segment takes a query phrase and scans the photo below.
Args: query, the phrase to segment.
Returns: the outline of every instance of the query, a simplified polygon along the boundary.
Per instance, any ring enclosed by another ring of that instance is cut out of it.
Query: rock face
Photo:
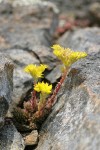
[[[10,101],[11,103],[12,88],[13,88],[12,85],[13,87],[12,83],[13,69],[13,65],[11,61],[6,57],[4,55],[0,54],[0,129],[4,124],[4,119],[9,107]]]
[[[99,28],[95,28],[95,27],[93,28],[86,28],[83,30],[79,29],[75,31],[68,32],[61,37],[58,41],[58,44],[59,42],[62,46],[71,48],[75,50],[85,51],[89,54],[98,53],[100,49],[99,50],[100,34]]]
[[[93,149],[99,150],[100,148],[100,47],[99,43],[100,39],[100,31],[98,28],[94,28],[90,29],[89,28],[85,29],[81,29],[77,31],[73,31],[73,33],[65,33],[65,35],[57,42],[63,45],[62,46],[70,47],[74,49],[85,51],[88,53],[88,57],[83,60],[80,61],[75,63],[72,67],[69,74],[64,83],[64,85],[57,96],[58,97],[57,102],[53,108],[52,112],[47,119],[43,125],[40,134],[40,140],[38,146],[36,150],[42,150],[46,148],[46,150],[51,150],[49,149],[56,150],[84,150],[82,149],[89,150],[95,150]]]
[[[14,124],[4,125],[5,121],[4,122],[5,118],[5,117],[11,103],[13,86],[13,64],[11,60],[7,58],[8,57],[2,54],[0,54],[0,129],[1,127],[0,132],[0,150],[23,150],[24,148],[24,142],[21,135],[20,134],[13,125]]]
[[[10,125],[5,125],[2,129],[2,131],[0,131],[0,150],[24,150],[25,146],[24,147],[24,142],[21,135],[16,129],[13,125],[14,124],[8,124]]]

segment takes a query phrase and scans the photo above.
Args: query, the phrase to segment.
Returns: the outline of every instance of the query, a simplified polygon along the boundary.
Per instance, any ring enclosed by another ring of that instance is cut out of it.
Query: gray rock
[[[37,54],[36,55],[40,61],[40,63],[45,64],[49,65],[48,66],[49,71],[50,70],[54,68],[57,64],[56,61],[57,63],[57,59],[54,55],[51,49],[43,44],[44,45],[34,45],[34,48],[31,50],[35,53],[33,54]]]
[[[100,25],[100,12],[99,14],[100,10],[100,3],[98,2],[99,3],[96,2],[92,4],[91,4],[89,8],[90,15],[92,22],[96,22],[95,23]]]
[[[24,67],[29,64],[39,64],[39,60],[35,57],[34,53],[26,51],[22,49],[9,49],[5,50],[5,53],[10,56],[10,57],[14,64],[14,68],[13,81],[13,87],[14,85],[13,94],[13,100],[17,105],[21,99],[23,99],[24,95],[25,97],[25,92],[26,94],[28,90],[32,88],[32,82],[33,80],[31,76],[24,72]]]
[[[100,33],[100,29],[96,28],[90,28],[92,29],[86,28],[88,29],[83,29],[75,31],[67,36],[63,35],[68,38],[61,37],[64,38],[59,40],[63,42],[63,43],[65,47],[70,46],[68,47],[73,47],[73,49],[82,50],[83,52],[83,50],[89,53],[88,57],[75,63],[72,67],[68,76],[65,81],[63,86],[57,96],[57,102],[53,108],[52,112],[51,113],[43,125],[40,134],[40,140],[38,146],[36,150],[44,150],[46,147],[46,150],[51,150],[49,149],[56,150],[79,150],[77,149],[84,150],[82,149],[89,150],[99,150],[100,148],[100,81],[100,47],[99,43]]]
[[[91,53],[95,53],[99,52],[100,48],[99,46],[100,42],[100,33],[99,28],[93,27],[95,28],[85,28],[84,30],[80,29],[74,31],[68,32],[67,32],[58,40],[58,44],[59,42],[62,46],[72,48],[70,49],[81,51],[86,51],[89,55],[89,53],[93,54]]]
[[[41,3],[37,3],[33,5],[25,6],[21,7],[21,6],[13,8],[13,9],[12,13],[7,16],[4,14],[3,13],[0,17],[0,49],[13,48],[18,48],[31,49],[31,51],[34,47],[34,45],[45,45],[49,46],[51,44],[52,38],[52,34],[53,34],[58,23],[58,11],[56,12],[54,8],[56,7],[54,4],[45,2],[46,3],[42,2]],[[2,6],[4,7],[4,4],[3,4],[1,4],[1,8]],[[6,23],[5,25],[5,21],[6,19]],[[5,4],[6,5],[7,5],[6,3]],[[5,11],[7,10],[5,9]]]
[[[33,52],[32,54],[32,51],[29,52],[22,49],[6,49],[8,50],[3,50],[0,52],[5,53],[11,58],[11,59],[14,65],[13,83],[14,88],[13,89],[13,94],[12,98],[14,103],[17,104],[21,101],[27,92],[28,91],[32,88],[32,82],[33,80],[31,76],[24,72],[24,67],[29,64],[39,64],[39,61],[34,54]]]
[[[1,34],[2,36],[2,38],[4,38],[6,44],[2,47],[1,48],[3,49],[10,48],[8,49],[12,48],[16,48],[27,49],[31,50],[34,49],[34,45],[44,45],[49,46],[51,42],[52,41],[48,41],[51,40],[49,36],[47,34],[45,30],[36,28],[32,28],[26,29],[27,27],[27,26],[24,28],[20,26],[16,26],[16,24],[13,28],[11,24],[11,29],[12,27],[13,32],[9,32],[9,29],[5,28],[7,29],[2,28]],[[26,30],[26,33],[25,31]]]
[[[16,129],[13,124],[8,124],[10,125],[5,125],[2,129],[1,131],[0,129],[0,150],[24,150],[25,147],[24,142],[21,135],[20,134]]]
[[[49,83],[53,83],[52,84],[57,82],[57,80],[61,77],[61,73],[62,71],[61,70],[62,66],[61,65],[57,65],[46,77],[47,80],[51,82]]]
[[[4,56],[5,55],[0,54],[0,129],[4,124],[4,119],[8,110],[9,106],[10,102],[11,103],[12,90],[13,86],[12,88],[13,84],[12,82],[13,70],[13,65],[11,61],[11,60]]]
[[[39,60],[36,58],[35,54],[31,51],[26,50],[22,49],[9,49],[1,51],[3,54],[3,52],[7,54],[8,56],[9,54],[9,56],[13,62],[15,66],[14,65],[15,69],[20,66],[22,68],[29,64],[34,64],[32,63],[39,64]]]

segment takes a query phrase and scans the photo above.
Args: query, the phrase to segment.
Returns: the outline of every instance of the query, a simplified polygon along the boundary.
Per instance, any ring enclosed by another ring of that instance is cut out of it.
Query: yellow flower
[[[24,70],[25,72],[29,73],[32,77],[36,79],[39,78],[43,77],[43,74],[42,74],[47,67],[47,65],[40,64],[42,65],[38,66],[37,66],[33,64],[29,64],[31,65],[26,66]]]
[[[47,83],[42,82],[38,82],[35,86],[34,89],[35,91],[40,92],[43,94],[50,94],[52,89],[52,84],[50,85]]]
[[[53,52],[58,58],[59,59],[61,60],[63,64],[67,67],[71,66],[72,64],[78,60],[87,56],[87,53],[83,52],[76,52],[68,48],[64,48],[59,45],[53,45],[53,47],[52,47],[54,51]]]

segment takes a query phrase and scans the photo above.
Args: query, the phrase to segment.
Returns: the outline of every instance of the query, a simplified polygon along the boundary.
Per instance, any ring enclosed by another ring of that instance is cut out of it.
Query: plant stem
[[[33,110],[37,108],[37,104],[36,91],[34,89],[32,92],[32,96],[30,100]],[[35,85],[37,83],[34,83],[34,87]]]
[[[48,100],[46,106],[46,108],[51,109],[53,104],[54,104],[55,100],[55,98],[57,94],[60,89],[60,88],[66,77],[68,73],[69,69],[70,68],[66,68],[63,73],[60,80],[56,86],[52,95]]]

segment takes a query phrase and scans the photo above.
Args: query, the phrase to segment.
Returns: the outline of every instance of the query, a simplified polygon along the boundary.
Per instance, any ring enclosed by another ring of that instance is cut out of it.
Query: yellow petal
[[[76,51],[76,52],[72,50],[69,48],[64,48],[59,45],[53,45],[52,49],[53,47],[53,52],[58,58],[59,59],[61,60],[63,64],[67,67],[71,66],[72,64],[78,60],[87,56],[87,53],[84,52],[80,52]]]
[[[34,89],[35,91],[43,93],[50,94],[52,89],[52,85],[50,85],[47,83],[42,82],[38,82],[35,86]]]
[[[37,66],[33,64],[29,64],[31,65],[26,66],[24,70],[24,71],[28,73],[34,78],[41,78],[43,75],[43,73],[47,67],[47,65],[40,64],[42,65],[38,66]]]

